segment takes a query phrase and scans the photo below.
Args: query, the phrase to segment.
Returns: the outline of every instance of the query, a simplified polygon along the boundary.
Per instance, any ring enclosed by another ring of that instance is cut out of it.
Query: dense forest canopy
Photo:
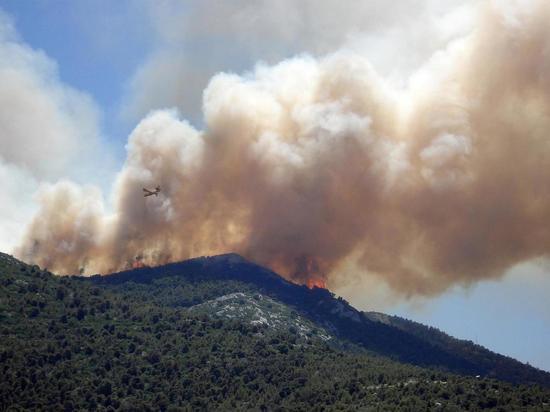
[[[460,376],[441,369],[420,367],[398,362],[332,335],[329,340],[322,334],[324,330],[294,308],[266,296],[253,284],[238,280],[174,277],[157,277],[146,283],[126,280],[117,284],[97,282],[88,279],[57,277],[38,267],[24,264],[6,255],[0,256],[0,410],[248,410],[429,410],[443,407],[447,410],[542,410],[550,404],[550,390],[537,385],[515,385],[484,377]],[[249,319],[216,315],[224,297],[232,294],[238,298],[232,300],[232,305],[248,305],[246,296],[266,304],[262,308],[288,322],[273,328],[262,322],[251,323]],[[308,333],[301,333],[303,324]]]

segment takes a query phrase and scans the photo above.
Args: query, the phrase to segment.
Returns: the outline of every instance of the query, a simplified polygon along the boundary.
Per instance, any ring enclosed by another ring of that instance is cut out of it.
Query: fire
[[[140,254],[140,256],[136,256],[135,260],[131,263],[131,268],[134,269],[142,268],[148,266],[143,262],[143,258]]]
[[[306,286],[311,289],[315,288],[319,288],[326,289],[326,283],[324,280],[320,279],[317,279],[311,278],[306,281]]]
[[[294,275],[290,277],[302,281],[305,279],[305,284],[309,289],[318,288],[326,289],[326,283],[322,276],[326,271],[323,262],[320,258],[304,254],[295,259],[295,268]]]
[[[139,261],[134,261],[132,265],[132,269],[142,268],[146,266],[143,262]]]

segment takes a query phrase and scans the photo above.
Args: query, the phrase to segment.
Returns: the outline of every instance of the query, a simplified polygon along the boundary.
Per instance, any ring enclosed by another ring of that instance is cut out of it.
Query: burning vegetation
[[[306,285],[309,289],[318,288],[326,289],[326,283],[323,279],[319,278],[310,278],[306,280]]]
[[[137,268],[149,267],[144,263],[143,259],[143,255],[139,255],[135,257],[135,259],[131,262],[130,267],[133,269],[139,269]]]

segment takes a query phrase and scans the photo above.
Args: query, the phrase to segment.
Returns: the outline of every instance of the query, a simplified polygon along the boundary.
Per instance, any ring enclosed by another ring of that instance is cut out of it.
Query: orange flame
[[[306,281],[306,285],[309,289],[318,288],[326,289],[326,283],[324,280],[320,279],[317,279],[311,278]]]
[[[131,263],[131,268],[134,269],[142,268],[148,266],[143,262],[143,258],[140,254],[140,256],[136,256],[135,260]]]

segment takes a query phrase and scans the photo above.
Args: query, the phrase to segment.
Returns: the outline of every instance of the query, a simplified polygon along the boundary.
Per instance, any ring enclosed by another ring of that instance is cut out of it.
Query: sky
[[[171,171],[186,182],[198,175],[204,188],[216,177],[216,167],[209,165],[209,173],[194,174],[196,157],[208,150],[223,161],[231,146],[223,146],[222,155],[199,142],[204,128],[213,141],[228,128],[238,133],[267,127],[256,118],[281,119],[280,109],[274,116],[267,94],[295,100],[305,99],[302,91],[344,83],[326,94],[340,94],[347,77],[363,81],[370,94],[354,96],[352,86],[349,99],[366,99],[368,109],[373,112],[367,122],[343,112],[344,99],[303,111],[300,125],[308,134],[328,130],[328,137],[310,150],[317,154],[332,144],[331,135],[370,132],[371,121],[378,134],[393,134],[385,99],[403,101],[403,113],[416,113],[409,90],[427,101],[426,117],[436,117],[442,109],[425,97],[448,71],[453,79],[482,66],[467,65],[454,57],[486,36],[499,36],[499,30],[478,27],[477,12],[494,6],[510,31],[523,29],[523,17],[542,3],[533,0],[507,1],[401,0],[390,6],[383,0],[340,2],[334,0],[310,1],[159,1],[133,0],[111,1],[37,1],[0,0],[0,174],[3,187],[0,209],[0,251],[14,252],[27,240],[29,231],[43,239],[60,239],[48,253],[63,250],[60,261],[70,252],[91,259],[97,248],[103,237],[112,235],[120,242],[123,223],[142,218],[140,212],[126,206],[134,201],[125,191],[130,183],[152,182],[141,162],[156,164],[156,157],[171,163],[170,153],[179,151],[172,135],[186,135],[185,163],[176,162]],[[529,250],[488,273],[451,281],[427,277],[436,287],[412,289],[391,277],[364,276],[328,277],[328,285],[358,308],[395,314],[434,326],[458,338],[467,339],[550,372],[550,270],[543,252]],[[457,179],[457,171],[472,149],[467,136],[470,130],[438,135],[419,155],[432,169],[422,168],[425,179],[443,186]],[[283,156],[293,149],[266,135],[253,149]],[[534,102],[526,132],[535,134],[536,125],[545,124]],[[55,229],[37,224],[37,216],[53,216],[56,227],[70,227],[56,238]],[[500,54],[479,50],[495,59],[506,59],[506,46],[494,41],[493,46]],[[394,151],[375,146],[378,156],[400,159],[398,142]],[[180,216],[177,205],[165,203],[159,213]],[[265,252],[265,239],[259,235],[259,254],[261,262],[272,262]],[[511,74],[506,87],[531,87]],[[118,218],[117,228],[103,232],[96,227]],[[231,244],[201,227],[201,236],[205,233],[222,245]],[[201,196],[180,196],[181,203],[204,200]],[[44,204],[67,213],[48,215]],[[473,88],[470,74],[460,88]],[[240,114],[241,109],[257,113],[253,119]],[[291,204],[293,198],[281,189],[280,196]],[[314,75],[322,79],[313,87],[308,82]],[[202,251],[199,236],[192,250]],[[541,86],[550,96],[550,80]],[[305,177],[321,175],[313,167]],[[275,179],[284,179],[286,175],[276,169]],[[376,195],[368,191],[360,201]],[[403,239],[390,237],[395,246]],[[70,243],[76,236],[86,240]],[[274,231],[265,230],[266,238]]]

